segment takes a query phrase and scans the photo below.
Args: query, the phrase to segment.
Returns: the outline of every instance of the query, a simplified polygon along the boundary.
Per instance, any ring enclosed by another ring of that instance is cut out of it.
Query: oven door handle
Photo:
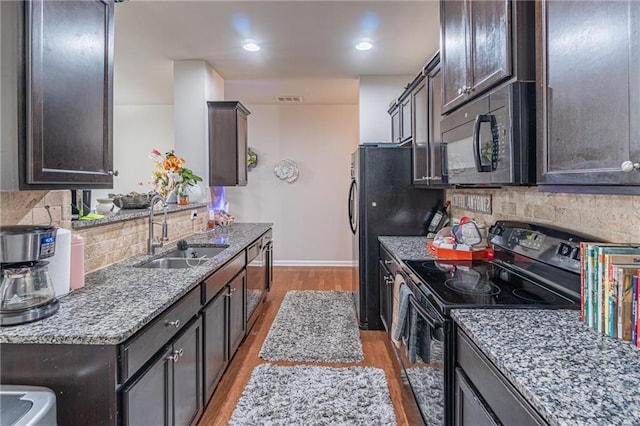
[[[443,328],[444,331],[447,331],[445,326],[447,323],[443,318],[435,313],[430,313],[422,307],[419,303],[417,299],[413,294],[409,294],[408,299],[411,304],[417,312],[429,325],[433,329]]]

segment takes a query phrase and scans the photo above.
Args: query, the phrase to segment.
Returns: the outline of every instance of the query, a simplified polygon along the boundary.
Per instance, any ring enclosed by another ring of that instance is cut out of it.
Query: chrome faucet
[[[148,250],[148,254],[155,255],[155,249],[163,246],[163,242],[168,240],[167,208],[167,203],[164,197],[159,194],[155,194],[151,200],[149,220],[149,231]],[[154,222],[154,206],[157,201],[162,201],[164,215],[162,223],[158,223]],[[154,236],[154,225],[162,225],[162,235],[160,240],[156,241],[156,238]]]

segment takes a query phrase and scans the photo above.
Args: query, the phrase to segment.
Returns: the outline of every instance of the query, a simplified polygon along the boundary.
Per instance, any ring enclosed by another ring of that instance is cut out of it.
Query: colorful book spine
[[[637,345],[637,339],[638,333],[637,333],[638,311],[637,313],[638,305],[638,276],[640,275],[640,271],[636,271],[637,275],[634,276],[632,280],[632,318],[631,322],[632,326],[632,336],[631,340],[633,345]]]
[[[594,296],[595,292],[594,287],[594,258],[595,244],[587,244],[586,261],[586,295],[585,310],[587,325],[594,328],[594,314],[593,310],[594,306]]]
[[[631,341],[632,337],[632,312],[633,298],[632,293],[633,277],[636,272],[635,267],[627,267],[621,266],[616,268],[616,277],[618,294],[617,321],[617,328],[616,337],[621,340],[626,341]]]
[[[587,244],[581,241],[580,246],[580,251],[581,255],[580,262],[580,290],[581,296],[580,301],[581,305],[581,322],[586,323],[586,286],[586,248]]]

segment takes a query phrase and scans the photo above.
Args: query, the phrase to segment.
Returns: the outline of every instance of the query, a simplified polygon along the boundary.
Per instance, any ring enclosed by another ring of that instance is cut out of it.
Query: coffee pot
[[[47,269],[48,262],[42,260],[55,255],[55,244],[57,228],[50,226],[18,226],[7,226],[0,228],[0,269],[2,276],[0,287],[0,326],[16,325],[41,319],[54,314],[59,309],[59,303],[55,296],[55,290]]]

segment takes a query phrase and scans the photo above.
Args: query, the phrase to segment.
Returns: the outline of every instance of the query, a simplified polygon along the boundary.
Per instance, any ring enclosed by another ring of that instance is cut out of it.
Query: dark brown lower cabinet
[[[142,372],[138,379],[126,386],[122,393],[123,409],[123,424],[135,426],[140,425],[170,425],[187,426],[195,423],[199,416],[203,407],[201,390],[202,325],[201,318],[197,317],[171,345],[167,346],[165,350],[161,351],[152,364]]]
[[[547,424],[537,412],[508,380],[493,364],[465,333],[457,328],[456,335],[456,348],[455,401],[454,422],[455,426],[470,425],[493,425],[497,424],[527,426],[537,426]]]
[[[246,273],[244,270],[229,283],[229,291],[228,295],[229,299],[229,350],[230,358],[235,352],[244,338],[246,329],[246,306],[244,298],[246,285]]]
[[[204,400],[205,404],[211,397],[228,363],[229,358],[227,350],[228,348],[228,342],[227,323],[226,319],[228,309],[226,304],[228,291],[226,287],[202,310],[204,330],[204,381],[205,379]]]
[[[498,424],[495,418],[477,392],[468,382],[465,375],[460,368],[457,368],[455,375],[455,426],[467,425],[484,426],[494,426]]]

